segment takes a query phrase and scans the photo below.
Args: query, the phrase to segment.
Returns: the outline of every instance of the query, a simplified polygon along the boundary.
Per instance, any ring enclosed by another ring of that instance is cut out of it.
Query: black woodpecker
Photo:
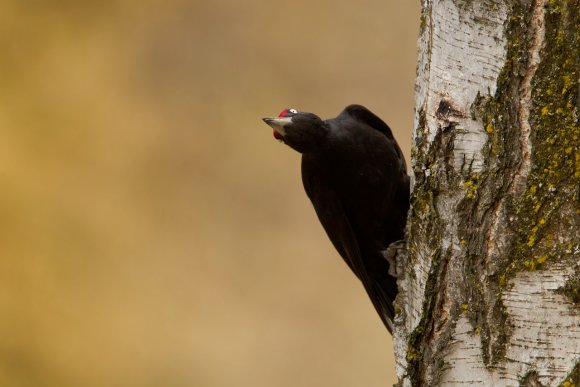
[[[389,261],[382,255],[390,244],[403,239],[409,203],[410,187],[404,157],[388,125],[365,107],[358,105],[349,105],[335,118],[323,120],[314,114],[287,108],[276,117],[262,119],[274,129],[274,137],[302,154],[302,179],[305,190],[313,205],[319,219],[333,245],[349,267],[362,283],[376,310],[388,330],[392,333],[394,312],[393,303],[397,293],[396,279],[389,273]]]

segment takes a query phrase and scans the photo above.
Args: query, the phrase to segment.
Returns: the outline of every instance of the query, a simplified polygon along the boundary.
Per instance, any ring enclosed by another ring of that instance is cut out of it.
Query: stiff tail
[[[370,280],[373,282],[367,288],[367,292],[376,310],[388,331],[392,334],[393,329],[394,309],[393,303],[396,296],[396,280],[393,278],[389,278],[389,286],[381,285],[378,281]],[[394,286],[391,286],[391,281]]]

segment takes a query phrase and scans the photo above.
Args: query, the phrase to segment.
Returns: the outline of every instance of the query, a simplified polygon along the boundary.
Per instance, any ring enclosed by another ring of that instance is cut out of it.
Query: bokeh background
[[[302,189],[298,154],[273,139],[270,129],[259,120],[290,106],[331,118],[351,102],[364,104],[391,124],[408,158],[413,114],[413,91],[420,2],[388,0],[338,1],[139,0],[86,2],[69,0],[3,0],[0,13],[0,325],[0,385],[9,387],[252,386],[384,386],[395,381],[391,341],[362,289],[327,240]]]

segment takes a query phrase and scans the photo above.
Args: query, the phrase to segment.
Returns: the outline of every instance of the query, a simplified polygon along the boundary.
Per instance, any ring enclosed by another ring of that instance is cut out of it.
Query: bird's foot
[[[401,240],[393,242],[389,246],[389,247],[381,252],[383,256],[389,263],[389,267],[388,274],[396,278],[403,274],[405,263],[407,256],[406,244],[406,240]]]

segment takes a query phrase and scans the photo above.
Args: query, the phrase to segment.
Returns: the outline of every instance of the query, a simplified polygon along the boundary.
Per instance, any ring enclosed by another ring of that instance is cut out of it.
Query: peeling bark
[[[580,0],[423,0],[416,94],[416,113],[412,167],[413,196],[408,226],[408,254],[399,283],[394,339],[400,385],[453,385],[544,386],[576,381],[580,356],[580,106]]]

